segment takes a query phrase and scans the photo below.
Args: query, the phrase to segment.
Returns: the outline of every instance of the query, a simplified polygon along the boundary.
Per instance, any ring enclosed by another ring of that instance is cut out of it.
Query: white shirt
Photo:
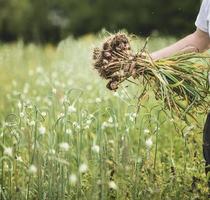
[[[210,37],[210,0],[203,0],[201,5],[200,10],[195,23],[196,27],[205,32],[208,32]]]

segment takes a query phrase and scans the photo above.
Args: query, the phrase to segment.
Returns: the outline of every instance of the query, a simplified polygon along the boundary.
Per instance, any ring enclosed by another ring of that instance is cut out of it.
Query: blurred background
[[[143,36],[147,36],[152,34],[176,36],[180,37],[194,30],[194,22],[198,13],[201,1],[197,0],[112,0],[0,0],[0,41],[5,42],[9,42],[17,40],[22,40],[26,42],[46,43],[47,42],[56,43],[70,35],[77,37],[91,33],[96,33],[104,28],[111,32],[116,32],[121,29],[124,29],[131,33]]]

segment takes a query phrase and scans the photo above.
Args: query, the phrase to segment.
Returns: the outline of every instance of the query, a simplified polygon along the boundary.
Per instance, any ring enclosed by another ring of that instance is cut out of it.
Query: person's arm
[[[198,28],[197,29],[194,33],[193,33],[187,36],[175,43],[171,45],[160,50],[156,51],[152,53],[151,54],[152,59],[157,60],[163,58],[168,57],[175,54],[179,52],[190,52],[197,51],[201,52],[209,48],[210,40],[208,33],[203,31]]]

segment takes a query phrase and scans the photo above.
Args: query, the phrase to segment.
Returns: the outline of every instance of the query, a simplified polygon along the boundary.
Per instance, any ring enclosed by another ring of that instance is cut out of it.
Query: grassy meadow
[[[102,42],[102,38],[89,35],[76,40],[70,37],[55,46],[50,45],[40,46],[32,44],[24,45],[21,41],[13,44],[0,44],[0,51],[0,200],[62,200],[66,199],[91,200],[108,200],[112,199],[127,200],[140,200],[203,199],[207,199],[208,190],[204,170],[204,162],[202,154],[202,128],[205,115],[198,116],[198,124],[193,121],[187,126],[182,120],[175,116],[173,117],[161,107],[161,102],[155,101],[152,94],[146,96],[141,103],[140,112],[136,115],[138,94],[142,90],[127,82],[118,92],[111,92],[105,88],[106,81],[100,79],[91,65],[93,48]],[[155,37],[150,39],[148,46],[149,51],[153,51],[173,42],[173,38],[159,38]],[[135,39],[132,44],[137,50],[143,46],[145,39]]]

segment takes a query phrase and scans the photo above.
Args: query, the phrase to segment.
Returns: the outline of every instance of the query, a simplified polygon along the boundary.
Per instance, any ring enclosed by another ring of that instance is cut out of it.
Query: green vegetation
[[[92,59],[92,49],[103,41],[90,35],[77,40],[69,38],[61,42],[56,48],[50,45],[41,47],[30,44],[25,46],[22,42],[0,46],[0,116],[1,120],[0,129],[0,199],[6,200],[25,199],[80,199],[105,199],[143,199],[147,200],[170,199],[207,199],[207,187],[202,154],[202,129],[204,116],[195,113],[194,117],[198,117],[199,125],[194,123],[187,125],[177,117],[171,118],[169,113],[161,108],[160,102],[155,100],[152,95],[143,97],[140,111],[136,119],[136,104],[138,98],[134,95],[138,92],[133,84],[126,83],[127,87],[119,89],[117,93],[111,92],[105,88],[105,81],[101,81],[91,65]],[[151,38],[148,47],[150,51],[167,45],[173,42],[174,38]],[[145,38],[132,42],[133,48],[139,48],[144,44]]]
[[[88,33],[95,33],[104,28],[112,32],[116,32],[120,29],[125,29],[132,33],[143,35],[148,35],[154,31],[158,31],[162,34],[171,34],[175,36],[183,35],[194,30],[194,22],[199,11],[200,1],[196,0],[168,0],[167,2],[163,0],[143,0],[145,1],[134,0],[130,1],[126,0],[71,0],[0,0],[0,40],[7,41],[22,39],[25,41],[46,42],[57,42],[69,35],[79,36]]]

